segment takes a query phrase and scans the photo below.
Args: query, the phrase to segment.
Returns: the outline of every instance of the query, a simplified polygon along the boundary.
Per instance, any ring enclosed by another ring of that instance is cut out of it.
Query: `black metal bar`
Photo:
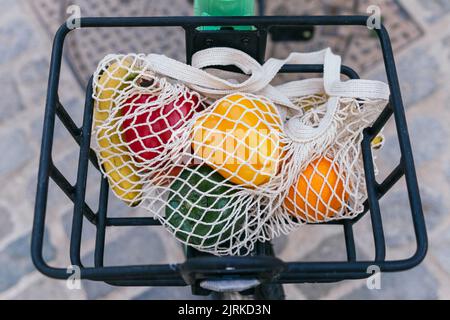
[[[50,176],[55,183],[56,183],[69,199],[73,202],[75,201],[75,187],[72,186],[59,170],[53,163],[51,163]],[[92,209],[85,203],[84,203],[82,207],[83,214],[91,223],[96,224],[96,216]]]
[[[31,241],[31,252],[32,260],[37,269],[49,276],[59,277],[63,276],[64,269],[56,269],[49,266],[45,261],[43,255],[43,240],[44,236],[48,190],[52,149],[55,121],[55,112],[57,100],[57,94],[59,83],[63,49],[63,42],[69,30],[61,27],[56,33],[53,46],[52,53],[48,84],[46,105],[44,119],[40,158],[39,167],[35,209]]]
[[[370,133],[372,138],[374,138],[381,130],[385,125],[392,115],[393,114],[393,110],[391,106],[392,102],[390,101],[387,107],[382,112],[373,124],[370,129]]]
[[[192,35],[195,31],[195,27],[191,26],[184,26],[185,34],[186,57],[186,63],[190,65],[192,62],[192,54],[194,51],[193,42],[191,41],[191,37]]]
[[[81,268],[81,278],[83,279],[99,281],[121,281],[145,279],[148,281],[183,281],[181,277],[178,265],[145,265],[141,266],[107,266],[100,268]]]
[[[353,226],[352,221],[348,220],[345,220],[343,224],[344,234],[348,261],[356,261],[356,250],[353,231],[352,226]]]
[[[402,163],[400,163],[388,176],[381,184],[379,184],[375,182],[377,193],[377,199],[379,200],[398,182],[404,175],[404,167]],[[371,208],[367,199],[364,204],[364,213],[368,211]],[[363,218],[364,214],[361,214],[352,220],[353,225],[359,221],[359,220]]]
[[[161,279],[149,280],[143,279],[145,280],[137,280],[115,281],[108,281],[107,283],[114,286],[125,287],[140,287],[157,286],[180,287],[184,287],[188,285],[184,280],[180,279]]]
[[[260,16],[264,16],[265,14],[265,0],[258,0],[258,15]]]
[[[364,137],[362,143],[362,153],[365,173],[366,185],[368,197],[368,201],[370,208],[370,212],[375,248],[375,262],[383,261],[385,258],[385,242],[380,211],[376,186],[373,182],[376,181],[375,178],[374,166],[373,161],[371,145],[372,138],[367,133],[367,129],[364,132]]]
[[[174,16],[172,17],[86,17],[80,19],[81,28],[91,28],[104,27],[108,28],[117,27],[191,27],[223,25],[224,26],[247,26],[252,25],[258,27],[265,27],[277,25],[295,25],[299,26],[330,25],[343,25],[366,26],[368,16],[255,16],[251,17],[245,16],[237,17],[196,17]]]
[[[118,217],[120,218],[107,218],[106,223],[107,226],[159,226],[161,225],[160,221],[157,220],[151,217],[132,217],[128,218],[122,217]]]
[[[404,174],[404,167],[402,163],[402,161],[399,162],[401,162],[385,179],[382,183],[378,185],[377,190],[380,198],[385,195],[385,193],[393,187],[399,180]]]
[[[85,201],[89,158],[92,122],[93,122],[92,93],[92,79],[91,77],[86,92],[86,100],[83,121],[83,128],[81,134],[77,181],[75,187],[75,200],[70,247],[70,255],[72,264],[82,267],[81,258],[81,240],[83,220],[82,207]]]
[[[52,179],[56,184],[65,194],[69,199],[73,201],[75,192],[75,188],[72,185],[64,176],[60,171],[54,164],[53,161],[50,164],[50,176]]]
[[[311,272],[307,273],[302,273],[290,274],[283,276],[273,281],[280,283],[328,283],[339,282],[345,280],[350,280],[363,279],[369,277],[370,275],[369,273],[361,272],[338,272],[320,273],[315,273]]]
[[[109,189],[108,180],[104,177],[101,182],[100,192],[99,199],[99,209],[97,217],[98,217],[96,227],[96,237],[94,258],[94,262],[96,267],[102,267],[104,260],[104,252],[106,232],[107,209],[108,205],[108,197]]]
[[[402,100],[401,91],[391,44],[389,34],[383,25],[380,30],[376,30],[380,40],[387,77],[391,91],[391,98],[392,104],[401,153],[404,166],[405,177],[408,191],[408,195],[411,208],[417,247],[416,252],[414,256],[417,260],[422,261],[426,255],[428,244],[426,228],[423,214],[421,201],[410,140],[408,132],[407,123]]]
[[[59,100],[58,100],[56,108],[56,114],[70,134],[78,145],[80,145],[81,137],[81,129],[77,127],[75,123],[67,112],[64,107],[60,102]],[[99,169],[99,167],[97,159],[95,152],[91,149],[89,152],[89,159],[96,169]]]
[[[77,143],[79,144],[80,142],[81,128],[80,130],[67,112],[64,107],[58,99],[56,106],[56,114],[66,128]]]

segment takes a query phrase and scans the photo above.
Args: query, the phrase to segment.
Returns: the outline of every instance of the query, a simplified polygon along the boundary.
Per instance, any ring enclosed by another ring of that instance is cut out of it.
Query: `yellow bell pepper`
[[[194,126],[192,136],[192,147],[195,154],[224,177],[233,183],[252,188],[266,183],[277,174],[280,155],[283,147],[280,138],[282,123],[276,108],[267,101],[252,95],[234,94],[223,98],[215,104],[209,112],[198,119]]]

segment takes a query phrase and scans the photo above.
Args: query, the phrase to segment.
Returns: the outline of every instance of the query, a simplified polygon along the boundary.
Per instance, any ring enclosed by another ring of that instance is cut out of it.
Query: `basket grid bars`
[[[89,279],[113,282],[118,285],[124,284],[147,285],[186,285],[184,278],[179,275],[179,271],[163,266],[151,266],[103,267],[103,260],[105,232],[108,226],[160,225],[151,218],[107,218],[108,184],[104,179],[100,182],[99,211],[95,212],[84,202],[87,170],[87,162],[91,161],[94,167],[98,169],[95,156],[90,149],[90,133],[92,122],[92,100],[86,99],[83,127],[78,128],[63,107],[57,96],[57,85],[61,60],[63,40],[68,32],[63,26],[56,38],[53,56],[43,140],[39,180],[41,185],[38,191],[36,206],[36,215],[33,230],[32,256],[36,266],[43,272],[56,278],[66,278],[65,269],[49,267],[42,258],[42,242],[45,213],[46,196],[49,176],[74,203],[74,212],[70,254],[72,262],[82,267],[82,275]],[[402,156],[399,164],[383,182],[379,183],[375,180],[370,142],[390,117],[394,115],[398,129],[406,128],[406,124],[389,40],[386,30],[377,31],[381,41],[388,77],[393,94],[390,103],[371,128],[367,128],[361,141],[368,193],[368,199],[365,203],[365,212],[370,209],[376,253],[375,260],[386,271],[409,268],[421,261],[426,251],[426,236],[412,157],[408,152],[410,147],[409,139],[402,129],[398,131]],[[412,211],[418,246],[416,254],[409,259],[401,261],[385,261],[385,251],[384,238],[378,201],[405,173],[411,200]],[[326,281],[334,281],[346,278],[359,278],[369,276],[362,271],[367,262],[356,262],[355,248],[352,227],[363,215],[355,219],[330,223],[343,225],[349,263],[337,263],[333,265],[301,263],[288,263],[286,269],[276,281],[283,282],[298,282],[319,280]],[[56,167],[51,159],[51,144],[55,115],[59,118],[80,146],[80,155],[77,182],[73,187]],[[97,234],[95,248],[95,267],[86,268],[82,266],[80,256],[81,237],[83,217],[97,226]],[[132,27],[140,23],[147,26],[162,25],[162,20],[147,18],[133,22],[119,18],[115,20],[96,18],[88,18],[83,20],[83,26],[122,25]],[[348,20],[335,17],[297,17],[302,24],[348,24],[362,25],[365,17],[354,17]],[[273,17],[258,20],[246,19],[245,23],[264,25],[290,23]],[[283,71],[317,72],[320,66],[286,66]],[[225,24],[240,23],[237,17],[234,21],[226,19],[220,22]],[[199,25],[206,23],[219,23],[219,21],[198,20]],[[355,77],[353,71],[343,66],[343,71]],[[159,271],[160,279],[149,275]],[[333,269],[342,274],[328,275]],[[305,272],[315,270],[311,276],[306,276]],[[167,19],[169,25],[175,24],[174,20]],[[92,94],[88,85],[87,98]],[[186,24],[184,29],[191,29],[192,25]],[[131,281],[123,281],[124,275]],[[182,20],[175,20],[182,25]]]

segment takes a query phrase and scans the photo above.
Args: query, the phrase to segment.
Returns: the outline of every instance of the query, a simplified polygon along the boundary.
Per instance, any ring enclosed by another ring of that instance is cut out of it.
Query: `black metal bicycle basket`
[[[351,220],[335,221],[331,224],[342,226],[345,238],[347,261],[331,262],[284,262],[275,257],[270,243],[258,243],[253,253],[243,257],[218,257],[202,254],[188,247],[186,261],[180,264],[150,265],[104,266],[105,236],[110,227],[121,227],[160,226],[159,222],[150,217],[108,217],[108,181],[103,177],[98,183],[99,210],[95,213],[85,201],[86,185],[89,162],[98,170],[97,159],[90,146],[93,112],[92,83],[88,83],[82,127],[78,128],[59,100],[58,90],[65,38],[70,31],[66,25],[62,25],[55,37],[51,63],[43,133],[32,240],[32,257],[35,265],[44,275],[64,280],[70,276],[65,268],[50,267],[44,259],[43,250],[49,180],[52,179],[74,204],[70,246],[70,258],[73,265],[80,266],[81,278],[122,286],[192,286],[194,293],[207,294],[211,291],[201,289],[199,285],[204,280],[229,280],[256,279],[267,286],[289,283],[320,282],[334,282],[346,279],[362,279],[371,275],[367,272],[368,266],[377,265],[382,272],[400,271],[412,268],[422,261],[427,251],[427,236],[407,126],[392,49],[388,33],[383,26],[376,31],[381,45],[387,77],[391,92],[390,102],[372,126],[365,129],[362,147],[368,198],[365,204],[365,213]],[[230,46],[244,51],[263,63],[268,31],[274,26],[289,27],[334,26],[341,25],[366,27],[367,16],[343,16],[339,17],[323,16],[263,16],[259,17],[151,17],[129,18],[81,18],[81,28],[120,27],[159,27],[182,27],[185,31],[188,64],[193,53],[209,46]],[[385,239],[380,211],[379,200],[405,175],[416,241],[416,251],[410,258],[401,260],[387,260]],[[393,115],[401,153],[399,163],[383,182],[378,183],[375,178],[371,142]],[[55,165],[52,158],[52,148],[56,116],[58,117],[80,148],[76,183],[72,185]],[[353,227],[366,213],[370,214],[375,248],[374,260],[369,261],[357,261]],[[84,218],[96,227],[95,261],[93,266],[83,266],[80,257],[81,238]],[[281,73],[319,73],[323,71],[323,65],[285,65]],[[358,78],[357,72],[344,65],[341,72],[350,78]],[[225,26],[223,31],[199,31],[198,26],[218,26]],[[226,26],[253,25],[255,30],[234,31]]]

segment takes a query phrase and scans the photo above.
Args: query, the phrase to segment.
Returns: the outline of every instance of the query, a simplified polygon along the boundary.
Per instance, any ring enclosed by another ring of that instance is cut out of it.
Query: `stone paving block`
[[[81,127],[83,118],[85,103],[85,97],[83,93],[79,95],[68,97],[67,99],[63,96],[61,96],[61,102],[72,119],[77,125],[77,126]],[[67,92],[67,90],[64,91]]]
[[[445,231],[441,233],[441,235],[437,241],[430,241],[430,251],[439,262],[441,267],[446,271],[450,277],[450,226]]]
[[[334,235],[325,239],[313,250],[302,258],[302,261],[346,261],[346,257],[345,241],[343,231],[342,233]]]
[[[86,293],[86,297],[89,301],[90,300],[100,299],[113,292],[116,288],[116,287],[109,285],[105,283],[92,281],[82,281],[82,286]]]
[[[18,86],[23,98],[28,102],[27,107],[33,109],[44,110],[47,90],[47,82],[49,71],[49,62],[47,57],[39,57],[39,58],[28,61],[20,68],[16,77],[19,84]]]
[[[153,231],[152,228],[140,227],[135,227],[126,232],[118,238],[108,243],[105,248],[105,265],[109,266],[155,264],[166,262],[166,261],[171,254],[165,250],[164,243],[159,233]],[[96,299],[101,298],[114,291],[114,287],[105,284],[86,281],[83,285],[89,299]],[[87,265],[93,264],[93,252],[88,254],[83,258],[83,262]]]
[[[79,150],[75,149],[60,159],[59,159],[55,161],[55,165],[71,184],[75,184],[77,179],[77,172],[79,157]]]
[[[95,241],[96,235],[96,228],[86,219],[83,220],[82,239],[82,248],[85,242],[89,243],[93,243]],[[73,207],[72,207],[64,213],[62,217],[62,221],[64,230],[67,236],[67,239],[70,239],[72,230],[73,211]]]
[[[346,261],[347,257],[346,254],[345,241],[343,233],[332,236],[324,240],[309,254],[302,258],[302,261]],[[319,299],[324,297],[339,285],[335,283],[306,283],[296,285],[297,287],[307,299]],[[358,259],[364,259],[365,257],[361,254],[361,250],[357,249]]]
[[[313,225],[305,225],[300,227],[296,230],[293,230],[287,237],[284,246],[286,247],[281,251],[277,251],[278,256],[285,261],[302,261],[306,258],[310,257],[310,254],[314,254],[319,246],[327,239],[342,233],[342,228],[339,226],[323,225],[319,226]]]
[[[0,65],[6,64],[18,58],[31,48],[32,48],[36,38],[34,36],[33,27],[28,23],[26,19],[14,18],[13,19],[3,20],[0,26],[0,42],[2,45],[0,48]]]
[[[383,226],[385,233],[385,238],[388,249],[398,249],[404,246],[409,246],[414,245],[415,241],[411,211],[409,204],[408,195],[406,191],[406,187],[403,182],[399,182],[399,185],[395,186],[393,190],[387,193],[380,201],[380,208],[382,216]],[[420,191],[425,219],[428,232],[432,232],[435,228],[439,226],[448,215],[448,208],[442,195],[434,192],[428,188],[422,187]],[[361,233],[361,242],[372,242],[371,226],[368,224],[364,226],[367,232]]]
[[[11,233],[14,229],[14,225],[11,219],[11,211],[6,208],[2,206],[0,206],[0,241],[4,239],[6,237],[11,234]]]
[[[323,1],[278,0],[280,1],[265,1],[269,14],[280,15],[344,15],[367,14],[366,10],[371,4],[381,7],[383,18],[383,23],[389,31],[393,47],[395,52],[403,50],[422,37],[423,33],[414,16],[405,11],[399,1],[384,1],[362,0],[355,2],[341,0]],[[278,43],[274,46],[268,45],[270,54],[285,57],[290,51],[308,51],[321,49],[329,47],[342,56],[344,63],[350,66],[361,74],[371,70],[382,60],[381,49],[375,33],[363,27],[335,26],[316,26],[314,37],[311,41],[297,43],[293,42],[286,42]]]
[[[155,53],[164,53],[174,58],[185,59],[184,49],[184,34],[181,29],[165,28],[163,33],[160,28],[121,28],[113,30],[84,30],[80,32],[74,32],[73,36],[67,39],[67,53],[72,61],[75,73],[80,83],[85,86],[89,78],[95,70],[98,63],[105,55],[113,52],[122,53],[132,52]],[[88,12],[92,16],[160,16],[175,15],[186,16],[191,14],[192,8],[187,0],[146,1],[138,0],[132,5],[124,6],[121,0],[108,0],[106,5],[99,6],[95,1],[80,0],[76,2],[81,8],[82,12]],[[40,0],[33,4],[38,14],[46,18],[44,23],[53,29],[64,19],[64,3],[49,6],[49,1]],[[60,10],[55,10],[55,6]]]
[[[287,245],[289,240],[288,237],[283,235],[274,239],[273,240],[272,242],[275,255],[278,255],[286,249]]]
[[[79,149],[74,149],[60,159],[55,161],[55,166],[57,167],[70,183],[75,183],[77,178],[77,170],[79,162]],[[93,166],[89,166],[88,171],[87,179],[87,183],[86,198],[93,197],[97,197],[99,192],[101,175]],[[94,190],[96,192],[90,192]]]
[[[448,142],[442,137],[448,137],[448,130],[439,118],[431,115],[424,115],[419,117],[415,117],[407,123],[413,150],[413,154],[416,166],[419,167],[427,162],[435,159],[443,155],[448,148]],[[378,161],[382,166],[384,161],[393,165],[398,163],[400,159],[400,150],[397,137],[393,135],[386,137],[385,146],[378,153]]]
[[[54,135],[54,139],[53,143],[54,149],[58,149],[57,155],[62,148],[66,153],[68,146],[75,149],[75,142],[72,143],[70,135],[60,121],[57,119],[55,122]],[[35,137],[33,142],[40,145],[43,133],[44,111],[44,106],[42,106],[42,112],[39,116],[32,120],[30,125],[31,129],[31,136]]]
[[[401,89],[404,106],[405,108],[409,108],[438,91],[440,86],[439,78],[437,76],[441,69],[436,58],[432,55],[424,48],[419,47],[409,51],[403,55],[395,57],[397,70]],[[384,68],[380,68],[378,72],[370,76],[369,78],[383,81],[387,81]]]
[[[108,211],[107,213],[108,217],[124,217],[131,216],[131,213],[134,213],[136,209],[130,208],[122,202],[114,198],[114,194],[110,193],[109,198]],[[96,236],[96,227],[89,223],[85,218],[83,222],[82,241],[87,243],[89,242],[94,243]],[[73,214],[73,206],[69,206],[71,207],[63,213],[62,221],[65,232],[69,239],[71,235]],[[94,197],[98,197],[99,190],[95,190],[95,192],[90,192]],[[98,206],[90,206],[95,212]],[[144,213],[140,216],[145,216],[145,211]],[[92,196],[87,195],[88,199]],[[90,202],[88,200],[88,205]]]
[[[436,76],[439,73],[440,69],[439,65],[435,57],[430,54],[425,48],[416,48],[418,49],[411,50],[404,56],[397,59],[397,69],[405,107],[407,108],[412,106],[429,96],[438,90],[440,85],[439,80]]]
[[[370,300],[385,299],[389,300],[394,299],[404,300],[411,299],[438,299],[438,294],[439,282],[433,275],[423,264],[411,270],[399,273],[381,273],[381,290],[369,290],[365,285],[343,297],[343,299],[360,300]]]
[[[133,298],[133,300],[192,300],[209,300],[209,297],[197,296],[192,295],[190,286],[185,287],[156,287],[152,288]]]
[[[426,17],[426,19],[429,23],[433,23],[448,15],[450,12],[450,2],[447,0],[429,0],[425,1],[419,1],[419,2],[422,7]]]
[[[445,170],[446,180],[447,178],[448,183],[450,183],[450,162],[449,164],[448,162],[447,167]]]
[[[0,277],[0,292],[4,291],[15,285],[23,276],[35,270],[34,266],[32,263],[30,254],[31,234],[26,234],[11,243],[4,249],[0,253]],[[46,261],[50,261],[54,259],[56,255],[56,251],[49,239],[47,231],[44,238],[44,257]]]
[[[5,123],[6,125],[9,120],[18,113],[22,111],[24,108],[17,86],[16,82],[14,80],[12,75],[5,72],[0,73],[0,87],[2,91],[2,100],[1,104],[2,106],[0,114],[0,123]]]
[[[144,210],[146,209],[138,208],[132,208],[127,205],[127,204],[116,197],[110,189],[108,207],[108,217],[124,217],[132,215],[141,216],[148,216],[147,211]]]
[[[160,263],[167,260],[171,253],[166,252],[161,234],[151,227],[132,227],[129,231],[119,238],[109,243],[105,250],[105,265],[145,264],[153,264]]]
[[[301,292],[304,297],[308,300],[317,300],[324,299],[330,292],[341,284],[342,283],[305,283],[303,284],[297,284],[295,285]],[[290,298],[293,299],[297,299],[294,297]]]
[[[78,299],[82,298],[81,292],[78,290],[69,290],[66,286],[66,282],[64,281],[43,277],[37,281],[32,283],[23,290],[16,296],[12,299],[17,300],[33,300],[37,299],[46,300],[59,300]]]
[[[17,0],[0,0],[0,6],[2,9],[0,12],[0,16],[5,16],[18,8],[19,1]]]
[[[70,203],[70,200],[56,184],[50,179],[49,185],[49,189],[47,199],[47,206],[54,208],[60,208]],[[37,182],[37,170],[28,180],[26,193],[26,197],[33,200],[36,198]]]
[[[29,162],[34,155],[33,151],[30,147],[30,143],[29,139],[25,134],[23,130],[19,129],[13,129],[8,132],[3,133],[0,139],[0,154],[7,155],[7,159],[0,162],[0,177],[5,175],[9,175],[22,167]]]

